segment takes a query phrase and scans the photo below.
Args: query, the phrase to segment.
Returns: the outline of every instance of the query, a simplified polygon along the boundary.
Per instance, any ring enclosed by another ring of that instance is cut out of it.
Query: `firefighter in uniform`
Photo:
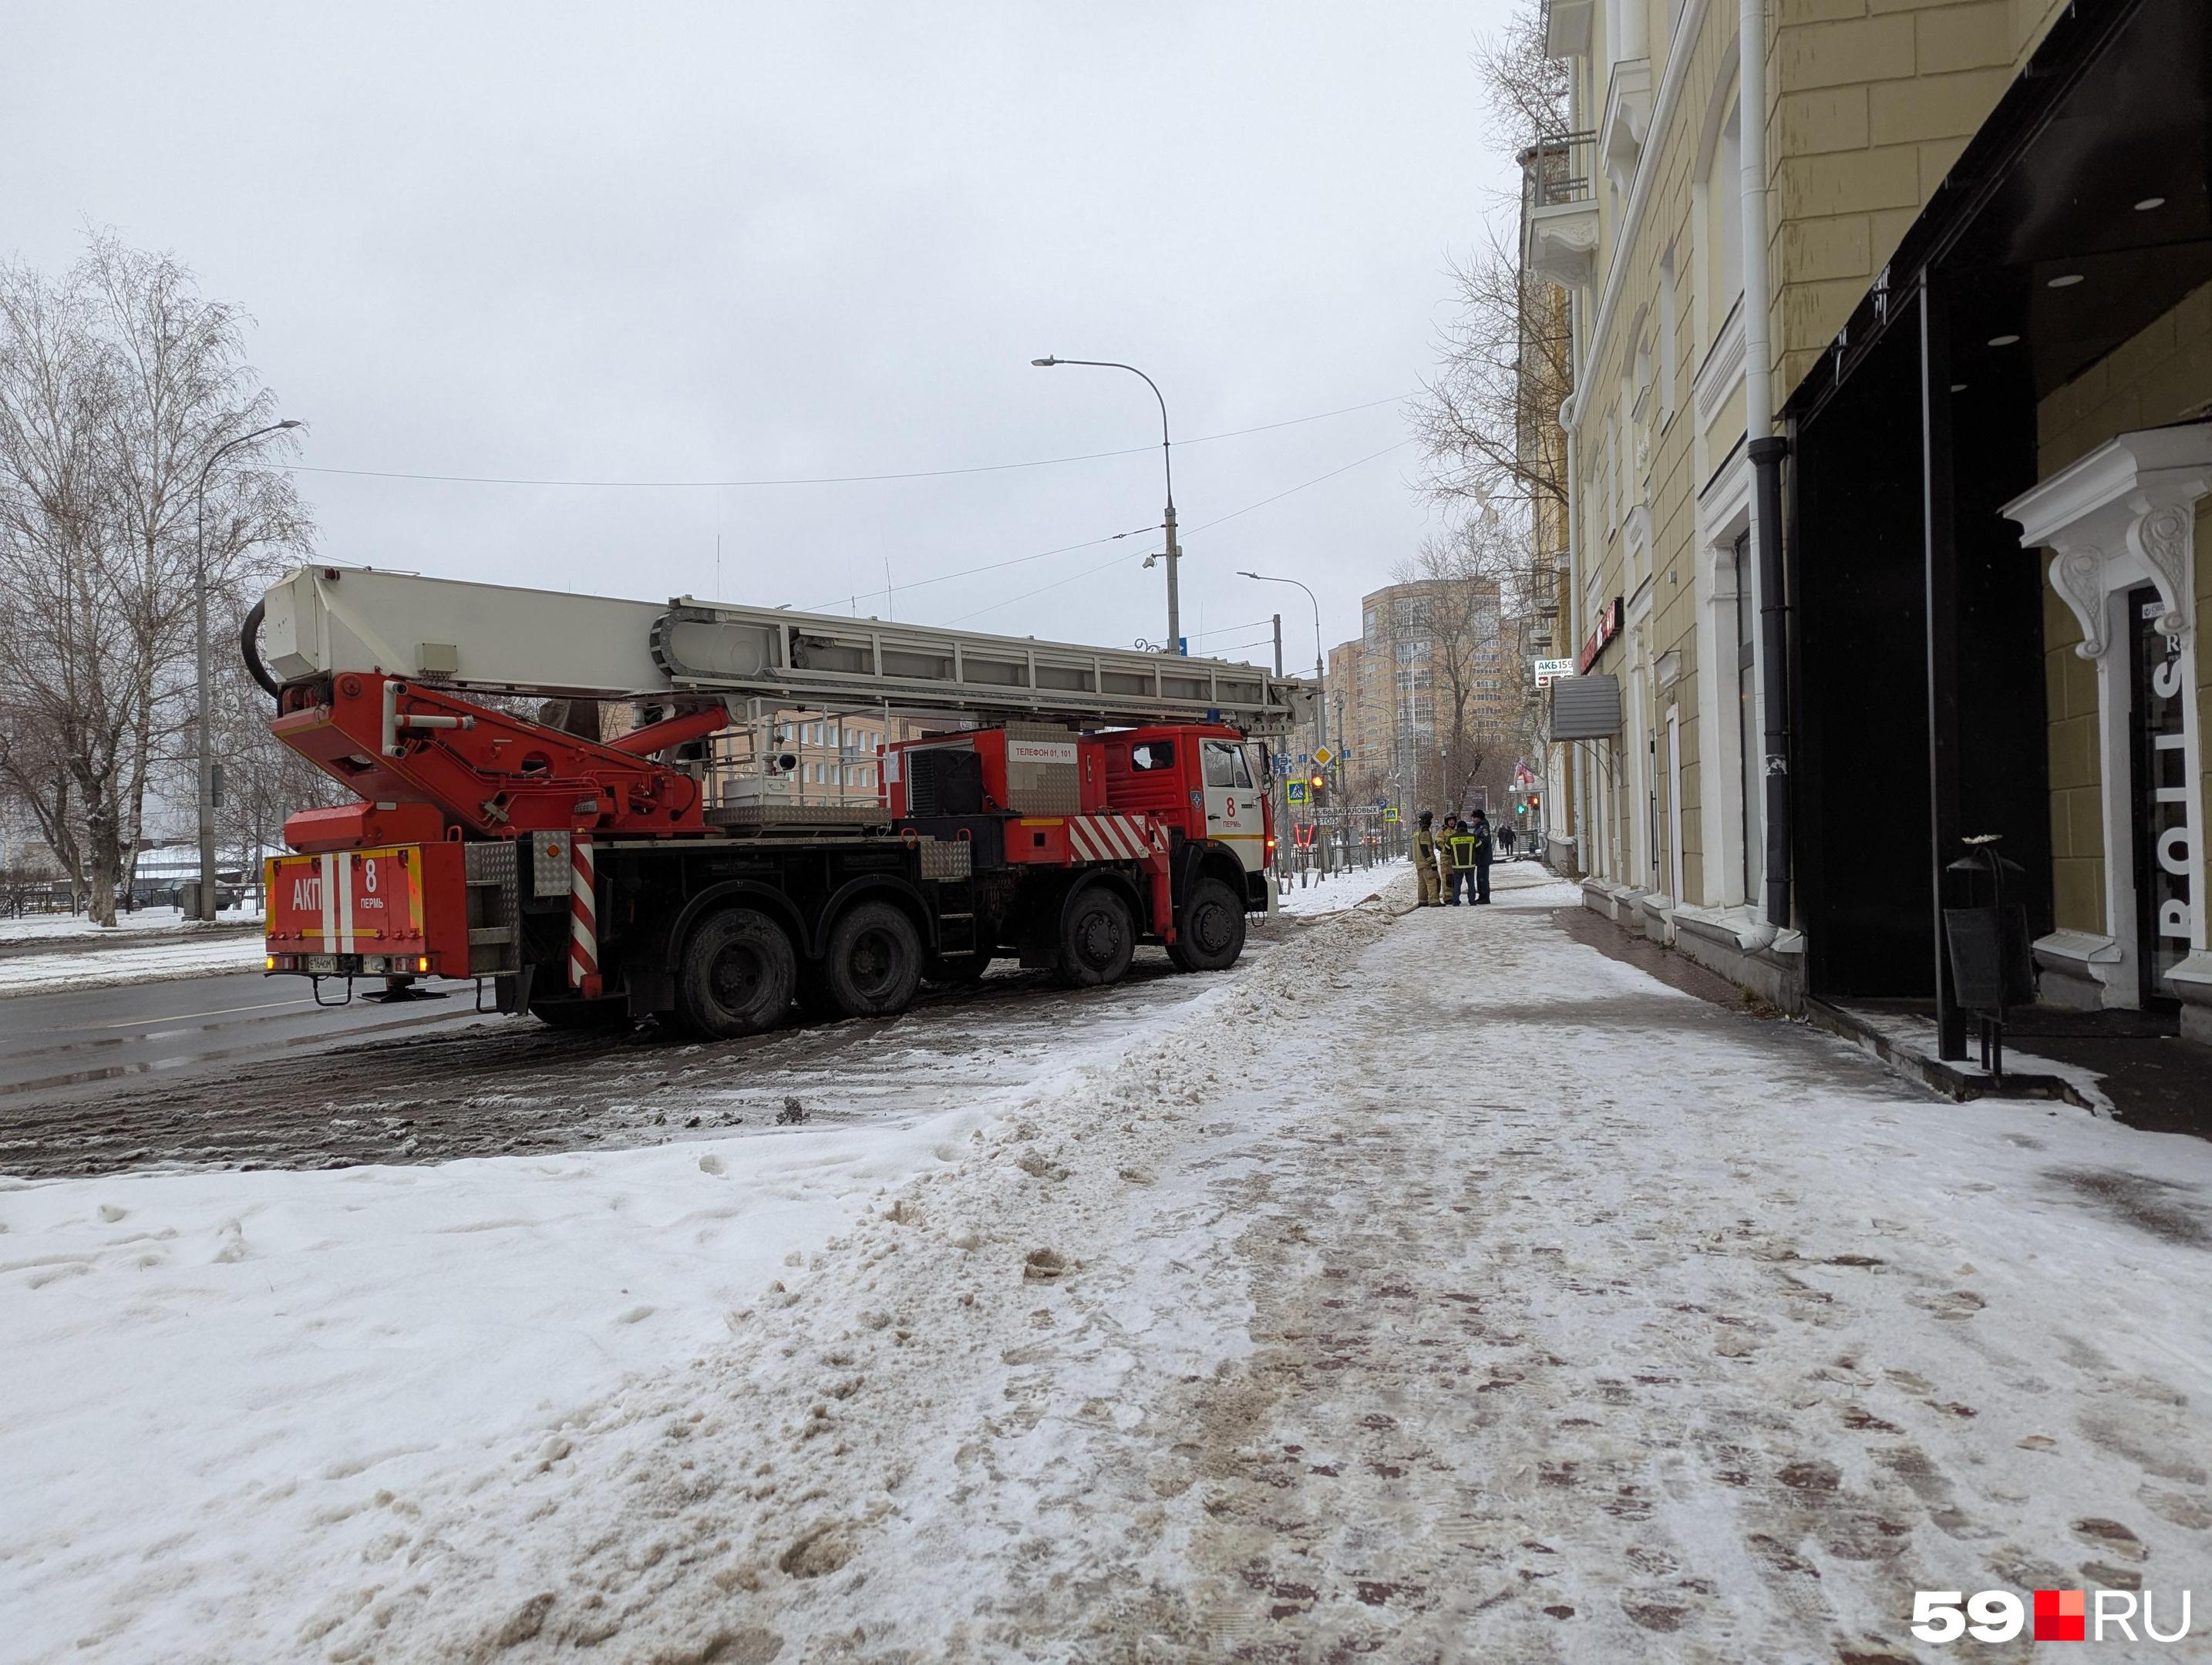
[[[1449,905],[1461,905],[1461,891],[1465,888],[1470,904],[1474,899],[1474,884],[1476,857],[1476,840],[1464,819],[1455,821],[1449,842],[1450,868]]]
[[[1437,841],[1431,830],[1432,816],[1429,811],[1419,813],[1418,828],[1413,841],[1413,857],[1419,888],[1418,907],[1440,906],[1437,861]]]

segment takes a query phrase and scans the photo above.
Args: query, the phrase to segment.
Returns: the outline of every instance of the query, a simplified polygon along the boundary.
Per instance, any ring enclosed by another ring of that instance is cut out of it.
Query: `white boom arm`
[[[1255,733],[1285,732],[1311,719],[1311,685],[1243,664],[679,599],[663,604],[436,579],[371,568],[315,566],[290,571],[264,598],[263,643],[267,666],[280,683],[343,671],[380,672],[463,690],[621,699],[692,692],[763,700],[778,708],[830,710],[879,708],[1123,723],[1222,720]]]

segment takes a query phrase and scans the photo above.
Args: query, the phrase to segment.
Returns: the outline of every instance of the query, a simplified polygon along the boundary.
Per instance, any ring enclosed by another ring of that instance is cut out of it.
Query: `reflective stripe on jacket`
[[[1454,833],[1449,841],[1452,865],[1455,870],[1470,870],[1476,866],[1475,837],[1470,833]]]

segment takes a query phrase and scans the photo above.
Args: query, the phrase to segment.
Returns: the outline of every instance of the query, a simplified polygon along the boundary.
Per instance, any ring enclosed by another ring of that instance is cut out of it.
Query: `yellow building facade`
[[[1715,956],[1743,981],[1787,1000],[1802,987],[1800,934],[1766,906],[1767,682],[1756,538],[1760,513],[1751,442],[1777,434],[1774,414],[1825,351],[2059,13],[2062,0],[1550,0],[1547,46],[1572,64],[1572,137],[1550,148],[1528,215],[1523,258],[1567,293],[1574,318],[1576,387],[1562,414],[1571,446],[1567,653],[1619,689],[1617,732],[1554,744],[1575,770],[1577,848],[1590,905],[1656,938]]]

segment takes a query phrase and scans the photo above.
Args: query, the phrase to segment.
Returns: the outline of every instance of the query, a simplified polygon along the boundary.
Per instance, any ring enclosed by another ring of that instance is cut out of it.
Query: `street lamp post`
[[[1327,747],[1327,696],[1321,622],[1317,599],[1310,587],[1299,580],[1240,570],[1238,575],[1260,581],[1291,584],[1304,591],[1313,606],[1316,634],[1316,746],[1319,750]]]
[[[1163,455],[1166,484],[1166,503],[1164,520],[1165,535],[1168,616],[1167,651],[1174,654],[1183,652],[1179,618],[1178,562],[1180,557],[1176,508],[1172,498],[1172,468],[1168,417],[1164,397],[1152,378],[1135,367],[1116,362],[1071,360],[1048,356],[1030,361],[1036,368],[1067,365],[1121,368],[1141,377],[1154,393],[1160,408],[1163,430]]]
[[[196,665],[198,701],[198,829],[199,849],[198,918],[212,923],[217,912],[214,781],[211,736],[211,680],[208,633],[208,600],[204,542],[204,489],[213,465],[229,450],[269,433],[300,428],[301,422],[289,418],[234,438],[213,451],[201,467],[196,489],[196,552],[195,582]]]

